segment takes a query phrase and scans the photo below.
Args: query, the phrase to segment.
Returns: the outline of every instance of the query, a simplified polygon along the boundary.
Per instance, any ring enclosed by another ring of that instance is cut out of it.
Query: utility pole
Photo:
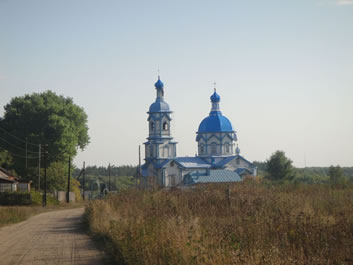
[[[47,150],[47,146],[49,145],[45,145],[43,146],[44,148],[44,188],[43,203],[43,207],[47,206],[47,152],[48,154]]]
[[[110,164],[109,162],[108,170],[108,174],[109,178],[108,183],[108,189],[110,193],[111,187],[111,169]]]
[[[139,163],[138,174],[136,175],[135,182],[135,188],[137,188],[137,186],[138,182],[137,184],[138,177],[141,177],[141,147],[139,144]]]
[[[40,191],[40,178],[41,162],[41,144],[39,144],[39,153],[38,168],[38,191]]]
[[[25,148],[25,158],[26,156],[25,161],[26,175],[27,177],[27,168],[28,166],[27,157],[28,159],[27,154],[28,152],[27,147],[27,137],[24,139],[26,139]]]
[[[71,202],[70,201],[70,175],[71,171],[70,173],[71,169],[71,157],[69,157],[68,173],[68,177],[67,188],[67,197],[66,195],[67,203]]]
[[[83,200],[85,200],[85,162],[83,162]]]

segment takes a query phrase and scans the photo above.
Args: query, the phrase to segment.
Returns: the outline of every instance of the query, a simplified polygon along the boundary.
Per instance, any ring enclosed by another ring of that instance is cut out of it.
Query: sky
[[[156,97],[154,86],[158,76],[158,68],[164,85],[165,99],[173,111],[172,134],[177,143],[177,156],[194,156],[197,150],[196,132],[200,123],[209,113],[211,106],[209,98],[213,92],[214,82],[221,97],[220,106],[223,114],[230,119],[237,134],[241,154],[251,161],[265,161],[277,150],[283,150],[296,167],[337,165],[353,167],[353,0],[303,0],[289,1],[271,0],[267,1],[207,0],[151,1],[87,0],[0,0],[0,116],[4,114],[3,107],[14,97],[49,90],[73,99],[75,104],[83,107],[88,116],[88,124],[91,143],[73,160],[79,168],[84,161],[89,165],[138,165],[138,145],[143,146],[148,133],[147,112]]]

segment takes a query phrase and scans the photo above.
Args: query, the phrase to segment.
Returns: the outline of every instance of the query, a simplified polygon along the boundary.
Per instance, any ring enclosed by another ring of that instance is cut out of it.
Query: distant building
[[[22,191],[30,191],[30,182],[25,182],[20,179],[21,178],[16,177],[8,171],[5,169],[0,167],[0,192]]]
[[[220,108],[220,98],[215,89],[214,93],[210,97],[212,105],[209,115],[200,124],[198,129],[196,138],[198,149],[198,154],[194,157],[177,157],[176,148],[177,143],[173,141],[170,129],[172,111],[164,99],[164,85],[158,76],[158,80],[155,84],[156,92],[156,100],[151,105],[148,112],[148,119],[149,135],[145,144],[145,163],[141,168],[142,181],[145,185],[154,184],[165,187],[170,187],[178,185],[190,185],[200,183],[223,182],[232,182],[241,181],[244,175],[249,175],[256,176],[256,166],[241,156],[239,147],[235,145],[237,138],[236,133],[229,119],[222,115]]]

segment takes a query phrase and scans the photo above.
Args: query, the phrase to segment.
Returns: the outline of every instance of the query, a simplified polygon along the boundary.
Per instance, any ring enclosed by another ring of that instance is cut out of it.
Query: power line
[[[26,158],[26,156],[19,155],[9,151],[10,150],[8,150],[4,148],[0,147],[0,149],[6,151],[13,156],[21,158]],[[36,159],[37,161],[38,157],[30,156],[29,156],[28,155],[27,159]]]
[[[20,147],[19,147],[15,145],[0,137],[0,141],[1,140],[5,142],[9,145],[22,151],[29,153],[38,154],[38,152],[29,151]]]
[[[23,142],[34,146],[38,146],[38,144],[32,143],[25,140],[21,138],[20,138],[13,134],[1,127],[0,128],[0,129],[9,135],[17,139],[18,139],[18,140]]]

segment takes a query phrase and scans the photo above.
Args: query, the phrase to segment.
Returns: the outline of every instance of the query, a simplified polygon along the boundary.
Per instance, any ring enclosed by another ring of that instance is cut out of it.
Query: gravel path
[[[74,209],[62,210],[39,214],[21,223],[1,228],[0,231],[0,265],[41,265],[45,264],[56,265],[72,264],[79,265],[104,264],[103,257],[103,253],[97,249],[91,239],[81,230],[81,221],[84,208],[78,208]]]

